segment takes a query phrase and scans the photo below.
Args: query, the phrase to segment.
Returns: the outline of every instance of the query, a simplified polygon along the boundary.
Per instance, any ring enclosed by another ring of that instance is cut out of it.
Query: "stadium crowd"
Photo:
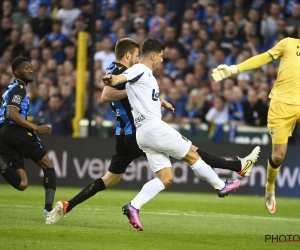
[[[222,130],[223,124],[229,124],[234,131],[238,125],[267,126],[268,95],[277,75],[278,62],[274,61],[266,66],[219,82],[212,81],[211,70],[221,64],[231,65],[239,63],[274,46],[278,42],[286,36],[300,38],[300,3],[295,0],[281,0],[277,1],[257,0],[253,1],[239,0],[167,0],[163,1],[129,0],[97,0],[97,10],[92,10],[92,3],[88,0],[3,0],[0,12],[1,21],[0,34],[0,93],[13,81],[10,64],[16,56],[25,56],[31,58],[34,69],[34,82],[27,87],[30,103],[29,114],[32,120],[42,124],[53,124],[52,134],[67,136],[72,134],[71,120],[74,115],[75,101],[76,63],[76,53],[78,32],[82,30],[90,31],[91,25],[95,25],[96,45],[95,43],[94,65],[89,65],[86,71],[86,86],[94,84],[93,107],[86,106],[86,112],[92,110],[92,116],[99,128],[104,120],[114,121],[114,116],[110,110],[109,103],[101,103],[101,95],[104,85],[102,80],[107,66],[115,60],[114,45],[118,39],[129,37],[141,42],[150,36],[166,42],[166,47],[163,64],[154,73],[160,86],[161,96],[174,106],[176,113],[163,112],[163,120],[167,122],[196,125],[203,123],[214,125],[215,130],[211,136],[213,140],[218,141],[218,131]],[[90,83],[89,67],[95,67],[94,83]],[[91,24],[91,11],[96,11],[96,22]]]

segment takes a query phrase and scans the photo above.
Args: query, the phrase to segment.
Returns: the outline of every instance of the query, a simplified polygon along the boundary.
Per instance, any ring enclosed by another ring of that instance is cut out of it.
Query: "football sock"
[[[200,158],[195,164],[191,166],[191,168],[194,172],[197,177],[206,181],[216,189],[220,190],[224,188],[225,186],[225,184],[218,176],[209,165],[208,165]]]
[[[68,212],[72,210],[75,206],[79,204],[93,196],[98,192],[106,189],[105,185],[102,179],[103,178],[98,178],[90,183],[79,193],[70,200],[69,201],[68,200],[69,204],[66,211]]]
[[[44,178],[43,183],[45,191],[45,208],[47,211],[51,211],[52,210],[52,206],[54,199],[56,188],[56,176],[54,168],[46,168],[48,169],[43,169],[44,174]]]
[[[161,191],[165,189],[165,187],[164,185],[159,178],[155,178],[145,184],[142,189],[137,195],[131,202],[131,204],[134,208],[139,210],[142,206],[153,198]]]
[[[204,162],[211,166],[213,168],[218,168],[231,170],[237,172],[241,171],[241,161],[237,160],[227,160],[223,158],[206,152],[199,149],[197,149],[197,152]]]
[[[266,190],[268,192],[274,192],[275,190],[275,181],[279,172],[281,167],[281,163],[278,165],[274,164],[272,160],[272,159],[271,155],[268,161],[267,174],[267,175]]]
[[[1,169],[1,174],[6,181],[12,186],[16,189],[20,190],[19,189],[19,187],[21,183],[21,176],[17,174],[15,170],[14,170],[10,167],[5,168],[7,169]]]

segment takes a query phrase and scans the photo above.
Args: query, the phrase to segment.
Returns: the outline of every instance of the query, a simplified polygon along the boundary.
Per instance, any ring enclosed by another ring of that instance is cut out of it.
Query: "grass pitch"
[[[20,192],[7,185],[0,185],[0,249],[43,249],[48,250],[52,249],[75,250],[79,249],[130,250],[169,249],[173,250],[190,249],[220,249],[224,250],[241,249],[300,249],[300,242],[278,243],[265,243],[265,235],[300,235],[300,199],[281,198],[277,197],[278,209],[276,214],[272,215],[267,212],[260,197],[238,195],[238,191],[222,200],[217,195],[198,193],[179,193],[164,191],[141,209],[140,217],[145,231],[139,232],[132,228],[126,217],[122,215],[121,206],[132,199],[138,191],[105,190],[75,208],[64,218],[55,225],[46,225],[45,220],[42,216],[44,196],[43,186],[31,186],[24,192]],[[55,200],[68,199],[72,197],[81,190],[77,188],[64,188],[58,187]]]

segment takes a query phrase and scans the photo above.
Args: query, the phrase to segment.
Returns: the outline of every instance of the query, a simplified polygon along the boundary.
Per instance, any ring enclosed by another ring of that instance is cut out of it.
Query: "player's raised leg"
[[[197,151],[200,156],[203,160],[203,161],[209,165],[213,168],[217,168],[226,169],[237,172],[240,176],[245,177],[251,176],[250,175],[252,170],[253,164],[257,161],[260,151],[260,147],[256,146],[249,155],[243,158],[238,158],[238,160],[227,160],[223,158],[206,152],[198,148]]]

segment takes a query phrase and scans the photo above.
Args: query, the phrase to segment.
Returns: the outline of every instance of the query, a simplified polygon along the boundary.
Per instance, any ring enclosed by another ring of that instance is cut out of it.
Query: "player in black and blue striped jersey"
[[[116,137],[115,153],[112,157],[110,167],[104,176],[95,180],[90,183],[79,193],[69,201],[61,201],[57,202],[54,209],[49,214],[46,220],[46,224],[52,224],[57,222],[65,214],[69,212],[77,205],[93,196],[98,192],[115,186],[121,179],[131,161],[141,156],[145,156],[144,152],[138,147],[136,140],[136,129],[131,111],[131,109],[125,88],[126,83],[113,87],[105,86],[102,95],[102,102],[109,102],[113,113],[116,115],[116,127],[115,131]],[[139,44],[135,41],[129,38],[125,38],[118,41],[115,48],[116,60],[109,65],[106,71],[106,74],[121,74],[130,67],[139,62]]]
[[[2,96],[0,106],[0,168],[1,174],[8,183],[18,190],[22,191],[26,189],[28,185],[28,181],[26,172],[24,168],[24,158],[30,159],[37,163],[43,170],[44,176],[45,199],[44,216],[51,212],[56,188],[56,177],[54,168],[41,141],[35,133],[47,135],[51,132],[51,126],[38,126],[27,121],[27,114],[29,106],[29,99],[27,95],[27,84],[33,81],[33,68],[29,58],[21,57],[16,57],[12,63],[12,69],[15,79],[5,90]]]

